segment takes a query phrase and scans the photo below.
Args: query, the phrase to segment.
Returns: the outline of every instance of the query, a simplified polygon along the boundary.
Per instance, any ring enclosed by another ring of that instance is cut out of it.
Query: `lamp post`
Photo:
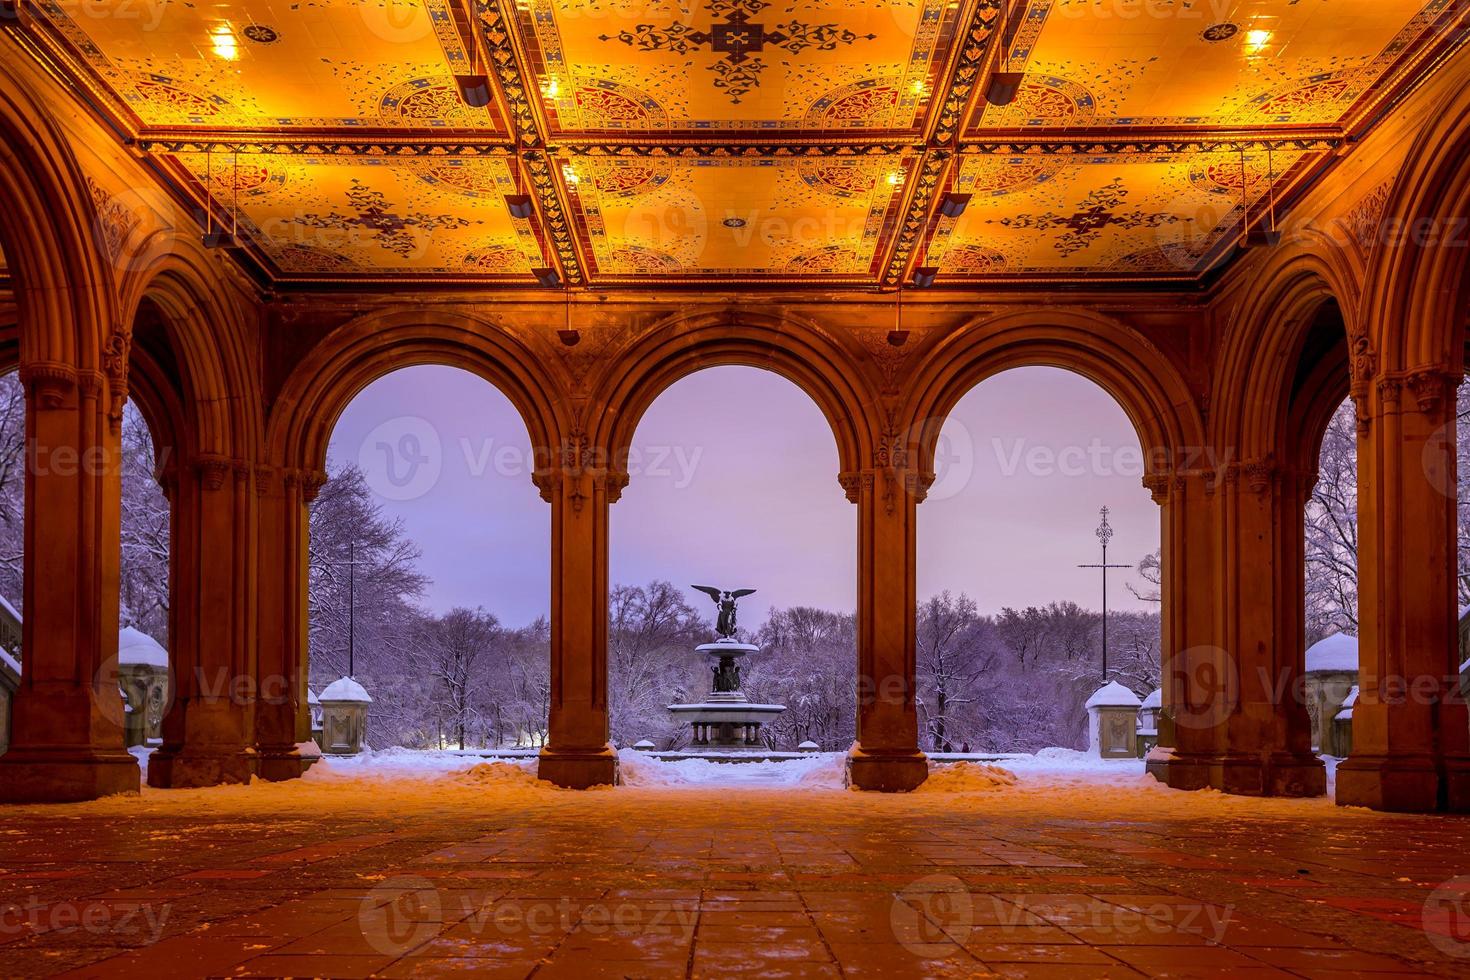
[[[1093,568],[1101,570],[1102,588],[1102,616],[1101,635],[1102,657],[1102,679],[1105,684],[1108,679],[1107,600],[1107,573],[1110,568],[1129,568],[1133,566],[1121,564],[1108,564],[1107,559],[1107,551],[1109,542],[1114,533],[1108,519],[1109,509],[1106,505],[1100,509],[1101,521],[1095,532],[1101,546],[1101,563],[1080,564],[1078,568]]]

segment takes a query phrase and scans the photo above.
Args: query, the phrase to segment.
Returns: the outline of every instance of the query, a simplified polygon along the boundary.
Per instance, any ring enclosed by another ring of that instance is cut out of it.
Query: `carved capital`
[[[927,495],[937,478],[937,474],[931,471],[927,472],[907,471],[905,478],[905,489],[914,499],[916,504],[922,503],[926,500]]]
[[[255,487],[258,496],[267,496],[276,490],[279,473],[275,467],[263,464],[259,464],[254,467]]]
[[[1241,466],[1245,479],[1246,486],[1250,491],[1258,496],[1264,496],[1271,488],[1280,471],[1274,456],[1268,454],[1263,458],[1244,462]]]
[[[35,405],[40,408],[53,410],[63,408],[77,387],[77,372],[71,366],[57,362],[37,362],[22,365],[19,370],[19,379],[30,394]]]
[[[309,504],[315,501],[328,479],[328,474],[320,470],[311,470],[309,471],[300,471],[298,477],[303,500]]]
[[[608,468],[594,472],[594,488],[604,492],[608,503],[616,503],[621,497],[622,492],[629,485],[630,475],[626,470]]]
[[[1147,473],[1142,479],[1142,484],[1150,493],[1153,500],[1156,504],[1163,505],[1168,502],[1170,491],[1174,484],[1175,479],[1170,473]]]
[[[849,501],[855,504],[860,503],[864,474],[857,472],[840,472],[838,476],[838,481]]]
[[[223,485],[226,477],[233,469],[232,462],[225,457],[211,454],[201,454],[195,461],[195,469],[202,487],[208,491],[218,491]]]
[[[532,472],[531,477],[533,483],[537,488],[542,499],[548,503],[552,503],[558,486],[558,472],[550,469],[539,469]]]
[[[1434,414],[1452,396],[1458,378],[1450,372],[1435,368],[1416,370],[1408,374],[1405,381],[1414,398],[1419,411],[1424,414]]]

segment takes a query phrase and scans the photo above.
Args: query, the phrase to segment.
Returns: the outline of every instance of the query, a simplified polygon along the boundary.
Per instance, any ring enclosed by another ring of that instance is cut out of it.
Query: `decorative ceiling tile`
[[[1342,122],[1370,96],[1383,94],[1379,84],[1397,67],[1443,36],[1437,28],[1454,7],[1450,0],[1385,3],[1375,0],[1250,0],[1224,5],[1180,3],[1120,4],[1114,0],[1030,0],[1000,70],[1024,74],[1015,100],[1002,107],[979,102],[971,132],[1089,128],[1326,126]]]
[[[896,222],[914,156],[885,154],[843,158],[771,156],[686,158],[581,157],[565,163],[561,172],[598,281],[657,278],[802,280],[814,278],[870,280],[875,275]]]
[[[499,135],[504,129],[491,108],[471,108],[461,100],[453,76],[464,73],[471,58],[453,16],[450,0],[311,0],[287,4],[197,4],[187,0],[154,0],[129,6],[136,16],[91,17],[86,6],[47,0],[41,8],[89,68],[146,127],[199,127],[262,130],[309,127],[402,130],[475,130]]]
[[[1253,152],[1135,153],[1079,157],[974,155],[961,159],[955,190],[974,195],[971,205],[959,219],[941,218],[928,251],[928,264],[937,265],[946,280],[1084,276],[1098,274],[1122,277],[1191,278],[1204,271],[1239,239],[1247,211],[1253,220],[1267,216],[1276,193],[1306,156],[1302,151]]]
[[[506,158],[380,159],[274,155],[187,154],[175,158],[224,208],[229,231],[254,246],[285,276],[475,276],[524,281],[533,267],[544,265],[534,222],[510,216],[504,195],[518,193],[515,177]]]
[[[588,134],[690,133],[731,135],[795,133],[856,135],[918,133],[942,81],[962,7],[951,0],[912,0],[881,5],[859,0],[688,0],[639,6],[611,0],[526,0],[517,4],[515,21],[534,82],[533,90],[556,138]]]

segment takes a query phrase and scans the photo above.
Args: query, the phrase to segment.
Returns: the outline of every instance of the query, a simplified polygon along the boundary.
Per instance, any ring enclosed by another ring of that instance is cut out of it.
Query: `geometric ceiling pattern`
[[[914,0],[879,4],[866,0],[333,0],[293,2],[160,0],[136,5],[136,16],[91,17],[86,6],[40,0],[24,21],[42,56],[88,91],[95,108],[154,159],[175,193],[224,229],[245,266],[280,285],[439,282],[529,285],[548,268],[567,285],[723,282],[895,286],[921,266],[938,267],[937,285],[994,282],[1195,281],[1226,261],[1250,224],[1272,221],[1391,102],[1464,38],[1470,10],[1445,0],[1239,0],[1224,4],[1122,4],[1111,0]]]

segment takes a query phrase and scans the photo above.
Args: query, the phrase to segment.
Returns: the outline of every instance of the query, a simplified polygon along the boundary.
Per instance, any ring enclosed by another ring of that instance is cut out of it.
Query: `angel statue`
[[[725,591],[709,586],[694,585],[693,588],[708,595],[715,602],[718,612],[716,631],[720,639],[732,639],[737,631],[737,600],[754,593],[755,589],[741,589],[730,591]]]

